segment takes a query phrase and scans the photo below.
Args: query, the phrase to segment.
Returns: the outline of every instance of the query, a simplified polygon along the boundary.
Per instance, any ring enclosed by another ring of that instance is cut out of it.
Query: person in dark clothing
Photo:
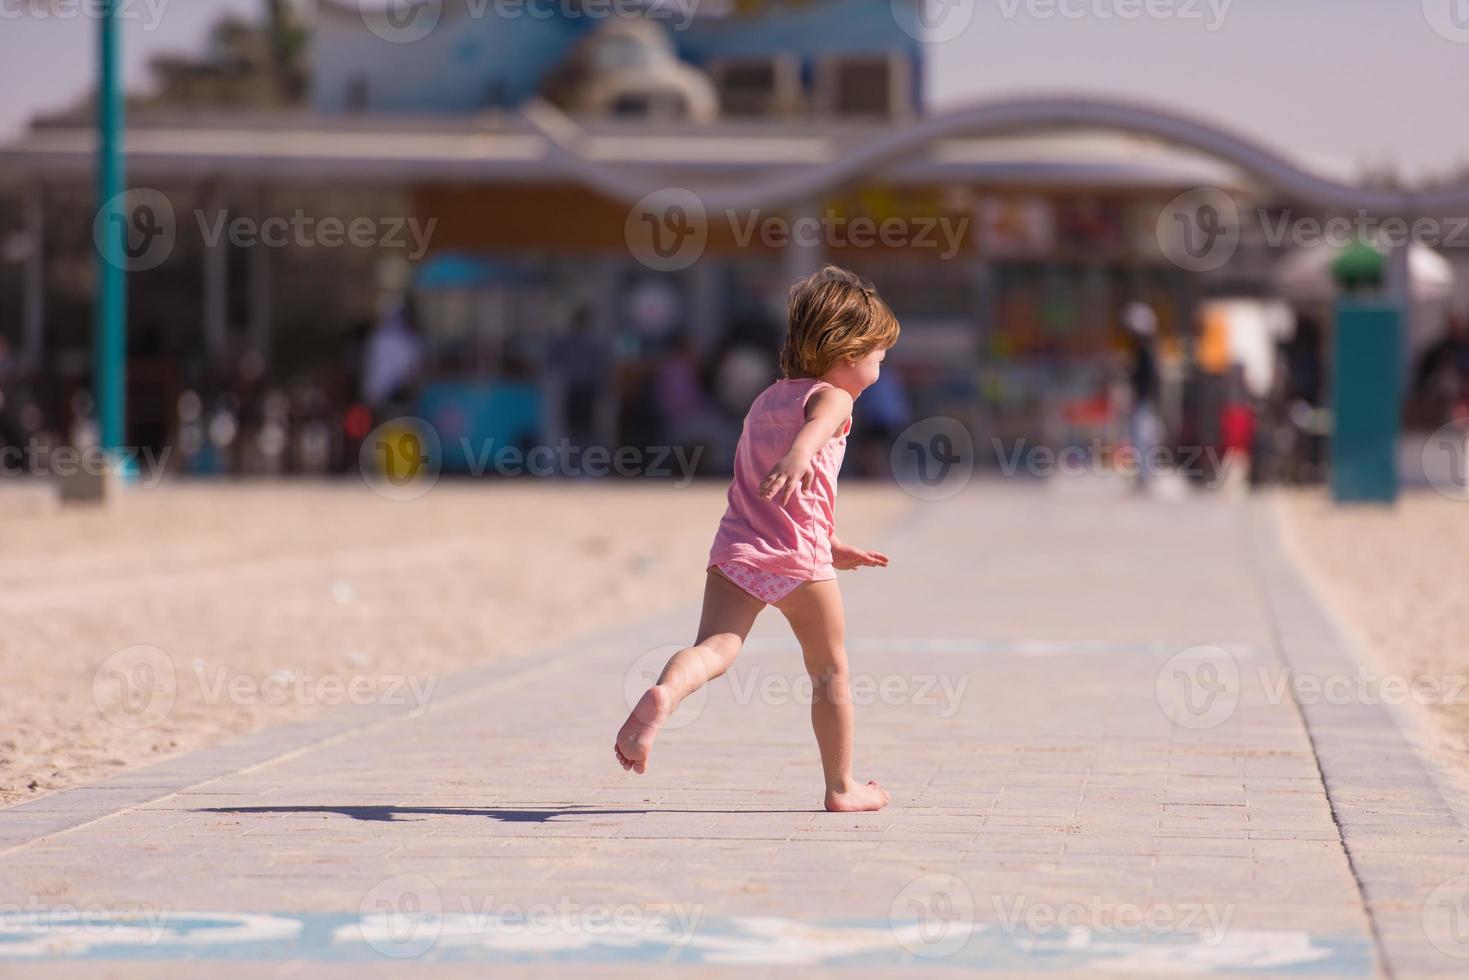
[[[1298,316],[1294,333],[1282,348],[1286,377],[1285,382],[1283,416],[1288,426],[1289,445],[1293,446],[1288,464],[1293,478],[1298,482],[1313,482],[1321,477],[1326,463],[1327,439],[1317,422],[1326,396],[1323,344],[1323,329],[1318,317],[1304,313]]]
[[[1416,397],[1433,402],[1436,408],[1457,398],[1469,380],[1469,316],[1460,314],[1451,317],[1443,337],[1424,351],[1419,360],[1414,377],[1413,391]]]
[[[28,462],[30,434],[20,420],[18,401],[10,384],[13,364],[10,354],[9,340],[0,335],[0,452],[4,452],[4,471],[25,470]]]
[[[1132,362],[1129,378],[1132,400],[1129,422],[1129,435],[1137,460],[1137,491],[1146,490],[1149,461],[1162,438],[1162,424],[1159,412],[1160,383],[1156,351],[1157,315],[1146,303],[1133,302],[1123,310],[1123,321],[1132,338]]]
[[[597,411],[608,381],[611,365],[607,345],[594,333],[591,312],[580,308],[573,316],[569,331],[554,344],[550,353],[551,367],[560,379],[564,430],[573,444],[580,447],[592,446],[596,441],[599,429]]]
[[[1133,361],[1131,373],[1131,386],[1135,403],[1145,403],[1156,406],[1159,392],[1158,372],[1155,352],[1152,343],[1143,338],[1138,338],[1133,351]]]
[[[1322,331],[1318,320],[1312,316],[1303,314],[1298,317],[1294,333],[1283,349],[1287,375],[1286,397],[1290,400],[1301,400],[1314,408],[1320,406],[1323,398],[1323,380],[1321,343]]]

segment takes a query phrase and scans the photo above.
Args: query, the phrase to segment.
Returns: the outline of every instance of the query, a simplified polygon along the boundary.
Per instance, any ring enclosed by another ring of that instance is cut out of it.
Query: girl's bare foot
[[[619,762],[625,770],[633,770],[640,774],[645,772],[652,745],[658,731],[671,713],[674,705],[672,692],[664,685],[655,685],[646,691],[632,711],[617,735],[614,750]]]
[[[877,781],[870,781],[865,784],[850,783],[843,789],[827,789],[824,804],[826,810],[834,812],[856,812],[881,810],[890,800],[890,794],[881,788]]]

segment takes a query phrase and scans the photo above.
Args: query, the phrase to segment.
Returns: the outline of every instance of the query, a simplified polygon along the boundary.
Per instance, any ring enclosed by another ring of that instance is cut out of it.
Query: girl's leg
[[[624,769],[645,772],[652,744],[659,729],[683,699],[703,685],[725,673],[736,657],[753,623],[765,604],[711,569],[707,576],[702,615],[695,644],[676,653],[664,668],[655,685],[645,692],[618,733],[613,750]]]
[[[826,784],[824,806],[831,811],[861,811],[882,809],[891,797],[874,781],[858,783],[851,773],[854,723],[844,638],[844,613],[839,589],[835,579],[804,584],[776,605],[789,622],[802,649],[805,665],[813,684],[811,719],[822,760]]]

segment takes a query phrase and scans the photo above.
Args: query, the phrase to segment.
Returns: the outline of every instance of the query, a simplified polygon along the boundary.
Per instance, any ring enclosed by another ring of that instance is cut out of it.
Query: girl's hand
[[[788,454],[775,465],[761,482],[758,492],[760,496],[766,499],[774,499],[779,493],[781,505],[785,505],[798,486],[809,492],[814,476],[814,469],[809,458],[802,460]]]
[[[834,567],[840,570],[850,570],[862,567],[886,567],[890,561],[886,555],[875,551],[869,551],[850,546],[833,539],[831,544]]]

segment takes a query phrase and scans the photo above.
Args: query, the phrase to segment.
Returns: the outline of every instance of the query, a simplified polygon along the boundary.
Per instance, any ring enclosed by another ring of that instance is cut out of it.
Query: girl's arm
[[[806,402],[806,420],[783,457],[775,465],[760,484],[759,494],[766,499],[773,499],[779,494],[779,501],[783,506],[798,487],[808,491],[815,473],[811,463],[814,456],[827,441],[838,434],[852,413],[853,397],[841,388],[827,387],[816,393]]]

